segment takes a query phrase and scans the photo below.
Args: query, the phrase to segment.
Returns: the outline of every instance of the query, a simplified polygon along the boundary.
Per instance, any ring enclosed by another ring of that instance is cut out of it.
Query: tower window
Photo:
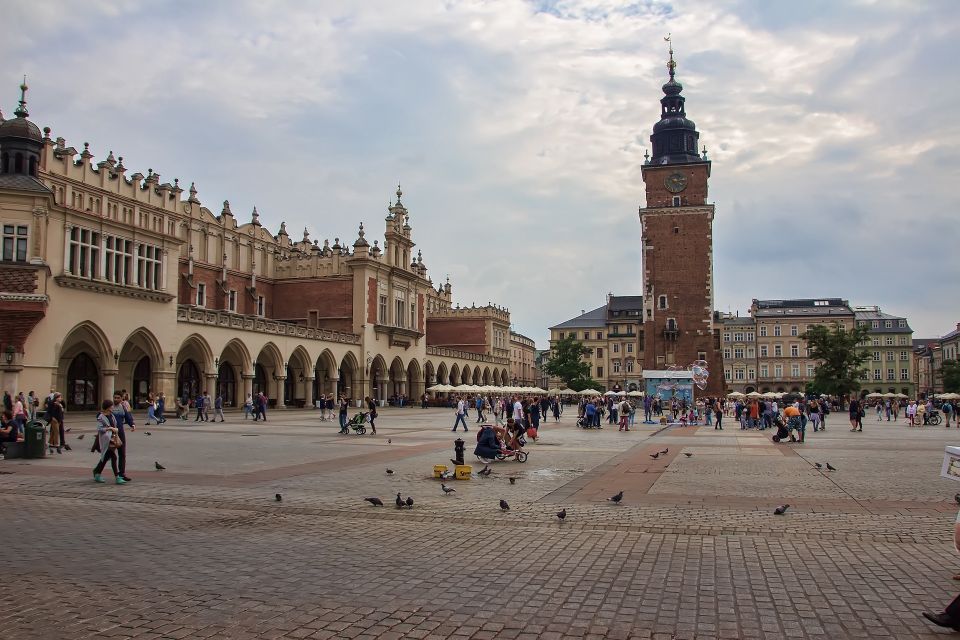
[[[667,309],[667,296],[665,295],[660,295],[658,299],[658,308],[661,309]]]
[[[681,206],[681,197],[679,196],[673,196],[672,201],[673,206],[677,207]],[[673,232],[677,233],[679,229],[675,227]]]

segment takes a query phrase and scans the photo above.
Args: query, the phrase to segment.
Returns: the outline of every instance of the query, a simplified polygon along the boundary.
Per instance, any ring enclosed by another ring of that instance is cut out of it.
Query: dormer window
[[[681,196],[673,196],[672,201],[672,206],[677,207],[681,206]]]

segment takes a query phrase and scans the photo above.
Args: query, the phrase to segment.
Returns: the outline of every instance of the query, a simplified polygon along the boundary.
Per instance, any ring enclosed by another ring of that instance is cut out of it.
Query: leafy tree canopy
[[[820,325],[814,326],[801,336],[805,339],[810,350],[810,358],[820,361],[815,371],[815,375],[810,387],[817,393],[824,393],[837,396],[853,393],[860,388],[860,381],[865,371],[863,364],[871,356],[861,345],[868,336],[868,328],[859,326],[847,331],[837,322],[831,327]]]
[[[550,359],[544,368],[547,374],[560,379],[567,386],[576,390],[581,390],[589,387],[589,383],[582,386],[575,386],[583,382],[596,383],[589,378],[590,368],[589,363],[583,361],[583,356],[587,351],[582,343],[569,336],[556,342],[551,351]]]
[[[941,366],[944,392],[960,393],[960,361],[954,360],[944,360]]]

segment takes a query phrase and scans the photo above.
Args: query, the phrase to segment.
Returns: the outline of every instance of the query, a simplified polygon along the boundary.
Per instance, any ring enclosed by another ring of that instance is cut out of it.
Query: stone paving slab
[[[866,436],[832,429],[797,445],[773,445],[767,432],[643,426],[626,433],[578,430],[570,419],[544,426],[527,463],[494,463],[491,478],[449,483],[458,491],[446,497],[430,474],[433,464],[448,462],[455,436],[473,446],[474,424],[467,435],[449,433],[453,415],[447,410],[385,409],[378,421],[378,438],[338,437],[310,411],[275,412],[254,438],[251,424],[170,424],[137,431],[131,443],[131,485],[94,485],[88,477],[94,458],[78,449],[49,460],[0,462],[0,534],[6,542],[0,605],[0,636],[15,638],[650,638],[935,638],[941,635],[919,617],[919,611],[947,603],[956,585],[949,578],[960,563],[952,549],[955,483],[938,478],[943,445],[953,442],[953,432],[878,426]],[[415,497],[415,508],[398,510],[390,502],[397,491]],[[793,506],[784,517],[773,516],[771,508],[787,497]],[[839,468],[835,473],[818,472],[812,462],[828,460]],[[604,499],[625,486],[625,505],[614,505]],[[378,494],[388,505],[377,509],[361,499]],[[162,459],[170,471],[152,472],[153,459]],[[671,451],[656,462],[648,454],[665,448]],[[553,514],[562,506],[569,514],[562,524]],[[504,514],[496,504],[502,497],[512,508]],[[70,443],[82,429],[75,420]]]

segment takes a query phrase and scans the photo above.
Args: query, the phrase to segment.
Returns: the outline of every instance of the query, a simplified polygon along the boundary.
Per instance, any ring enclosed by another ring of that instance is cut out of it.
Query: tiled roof
[[[607,305],[602,306],[554,326],[549,329],[586,328],[603,327],[606,325]]]
[[[754,319],[748,316],[738,316],[736,317],[721,318],[720,323],[723,327],[732,326],[754,326]]]
[[[840,298],[813,298],[809,299],[753,300],[752,310],[754,317],[795,317],[828,316],[834,315],[841,316],[852,316],[853,312],[847,301]]]
[[[634,296],[612,296],[609,303],[608,307],[610,311],[633,310],[642,310],[643,306],[643,296],[636,295]]]
[[[10,189],[48,194],[52,193],[50,189],[40,181],[32,176],[16,174],[0,174],[0,189]]]

